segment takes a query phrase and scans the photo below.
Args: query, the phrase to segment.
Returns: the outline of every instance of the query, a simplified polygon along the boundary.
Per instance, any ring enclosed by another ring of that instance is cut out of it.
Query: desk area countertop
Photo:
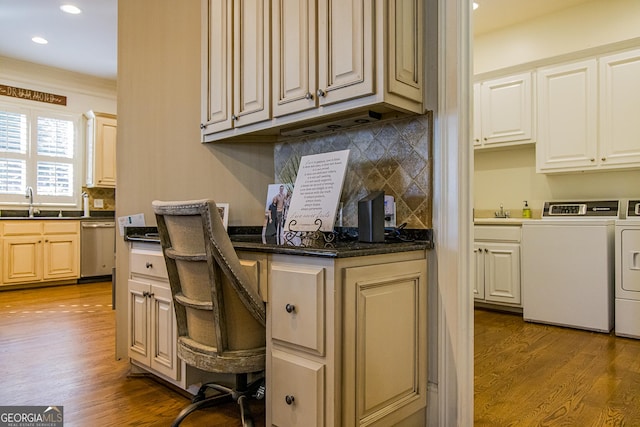
[[[408,230],[401,230],[389,237],[382,243],[369,243],[357,241],[357,229],[343,228],[338,230],[327,238],[311,241],[305,244],[288,243],[282,244],[264,242],[260,227],[229,227],[229,235],[236,250],[321,257],[334,258],[341,258],[404,252],[416,250],[425,250],[433,248],[432,229]],[[156,227],[126,227],[124,239],[130,241],[160,242]]]

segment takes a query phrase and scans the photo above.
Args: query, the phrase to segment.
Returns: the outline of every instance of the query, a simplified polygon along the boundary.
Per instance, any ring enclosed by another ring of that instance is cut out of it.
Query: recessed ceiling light
[[[48,39],[47,41],[45,38],[37,36],[33,36],[35,37],[32,37],[32,41],[38,44],[43,44],[43,45],[48,43]]]
[[[479,6],[479,4],[478,3],[474,1],[473,4],[473,10],[476,10]]]
[[[64,4],[66,5],[61,5],[60,8],[63,11],[70,14],[79,14],[83,11],[77,7],[73,5],[69,4]]]

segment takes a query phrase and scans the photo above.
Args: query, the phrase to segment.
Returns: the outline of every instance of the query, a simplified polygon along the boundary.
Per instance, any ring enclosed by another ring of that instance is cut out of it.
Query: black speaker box
[[[384,191],[377,191],[371,193],[366,197],[358,201],[358,219],[359,241],[364,242],[384,242]]]

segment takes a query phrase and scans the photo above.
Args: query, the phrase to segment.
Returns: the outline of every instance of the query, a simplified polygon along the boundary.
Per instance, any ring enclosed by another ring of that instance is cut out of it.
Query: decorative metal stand
[[[314,224],[318,227],[314,230],[295,230],[295,226],[297,225],[297,221],[294,219],[288,222],[288,230],[284,234],[285,245],[286,244],[299,247],[320,248],[334,248],[337,234],[333,231],[329,232],[320,231],[322,224],[322,219],[315,219]]]

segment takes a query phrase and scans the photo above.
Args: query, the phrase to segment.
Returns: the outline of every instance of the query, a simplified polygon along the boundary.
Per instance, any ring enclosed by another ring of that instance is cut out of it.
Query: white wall
[[[499,74],[499,69],[533,68],[538,65],[554,61],[553,57],[566,57],[577,51],[606,49],[602,45],[640,46],[640,0],[595,0],[573,8],[519,25],[483,35],[474,40],[475,73]],[[474,206],[476,215],[483,216],[496,211],[502,203],[515,216],[520,216],[524,199],[529,201],[535,215],[545,200],[615,198],[640,197],[640,171],[628,171],[545,175],[535,173],[535,147],[529,146],[500,151],[475,151],[474,194]]]
[[[640,37],[640,0],[594,0],[576,7],[570,8],[517,25],[502,29],[476,37],[473,42],[474,56],[474,75],[557,56]]]
[[[556,175],[536,174],[535,169],[535,153],[534,146],[518,148],[502,151],[482,152],[475,151],[475,208],[477,213],[484,211],[495,212],[502,203],[515,217],[520,216],[524,200],[528,201],[531,208],[535,211],[540,211],[545,200],[592,199],[614,198],[619,199],[636,198],[640,197],[640,171],[593,172]]]
[[[67,106],[61,106],[22,100],[4,96],[0,98],[4,102],[20,102],[43,107],[62,110],[73,113],[83,113],[89,110],[93,110],[106,113],[116,114],[116,81],[107,80],[26,62],[0,56],[0,83],[16,87],[51,93],[67,97]]]

